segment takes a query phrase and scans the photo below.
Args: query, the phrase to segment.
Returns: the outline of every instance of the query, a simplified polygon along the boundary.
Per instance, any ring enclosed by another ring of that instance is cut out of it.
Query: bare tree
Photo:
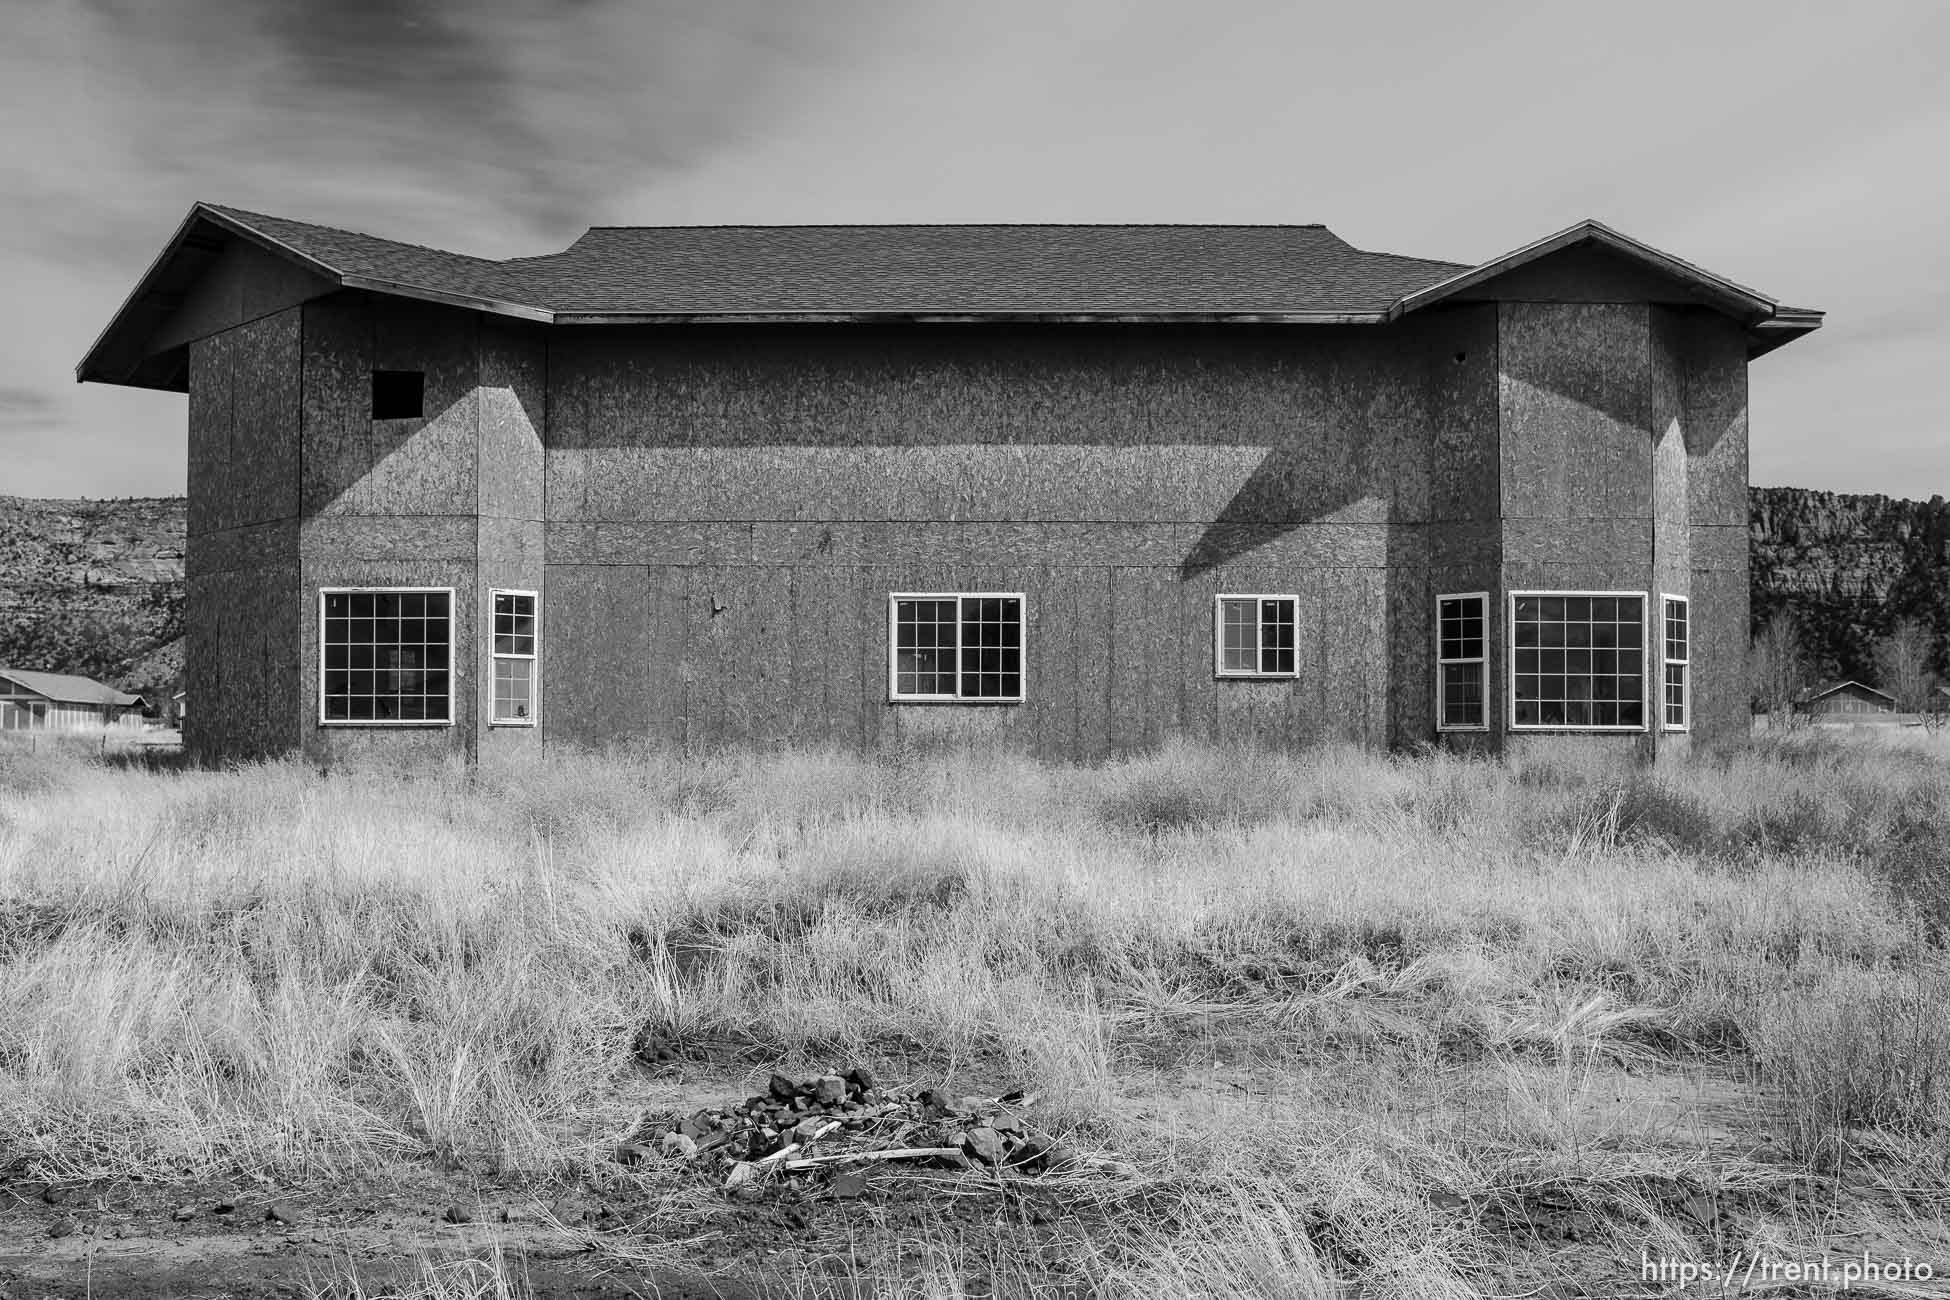
[[[1942,694],[1939,679],[1930,666],[1932,638],[1928,629],[1917,620],[1902,620],[1875,648],[1875,661],[1879,686],[1896,699],[1899,710],[1916,714],[1925,725],[1933,729],[1941,724],[1950,698]]]
[[[1748,664],[1750,694],[1755,705],[1768,715],[1770,728],[1792,726],[1795,720],[1794,701],[1809,683],[1810,670],[1809,657],[1797,622],[1790,612],[1781,610],[1772,615],[1750,642]]]

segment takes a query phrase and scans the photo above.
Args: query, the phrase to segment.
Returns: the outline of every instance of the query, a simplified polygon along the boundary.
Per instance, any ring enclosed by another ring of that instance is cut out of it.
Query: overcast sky
[[[591,224],[1040,221],[1325,223],[1358,247],[1476,263],[1590,215],[1768,295],[1831,313],[1824,329],[1752,367],[1752,481],[1919,497],[1950,490],[1950,6],[1934,3],[1735,2],[1342,4],[1024,0],[478,0],[470,4],[369,0],[11,0],[0,58],[0,343],[0,492],[28,495],[159,495],[184,489],[184,397],[73,382],[73,367],[197,198],[498,258],[560,249]]]

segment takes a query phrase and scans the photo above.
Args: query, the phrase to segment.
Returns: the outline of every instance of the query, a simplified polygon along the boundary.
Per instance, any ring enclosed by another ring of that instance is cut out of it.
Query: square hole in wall
[[[372,419],[417,419],[423,416],[424,374],[419,371],[374,370],[372,374]]]

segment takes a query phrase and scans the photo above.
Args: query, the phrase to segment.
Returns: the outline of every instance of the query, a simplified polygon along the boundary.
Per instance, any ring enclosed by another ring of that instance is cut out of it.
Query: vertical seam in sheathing
[[[298,732],[294,739],[300,749],[304,748],[306,705],[311,693],[306,689],[305,651],[310,615],[307,607],[303,537],[303,524],[305,513],[305,476],[304,467],[306,432],[306,320],[308,305],[302,302],[298,307],[298,367],[296,435],[296,477],[291,535],[293,554],[291,558],[296,578],[296,599],[300,602],[297,653],[299,665],[295,707],[298,711]],[[322,638],[322,626],[317,634]]]

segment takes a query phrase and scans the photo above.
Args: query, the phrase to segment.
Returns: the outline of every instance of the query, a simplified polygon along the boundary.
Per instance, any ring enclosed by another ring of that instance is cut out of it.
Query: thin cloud
[[[849,0],[823,5],[779,5],[767,0],[717,0],[709,5],[608,0],[334,0],[194,0],[160,7],[147,0],[85,0],[74,21],[102,50],[93,57],[125,108],[136,151],[169,190],[367,226],[380,222],[430,240],[468,211],[506,238],[573,237],[616,195],[698,164],[791,114],[799,80],[861,57],[875,14],[894,0]]]
[[[59,403],[45,392],[34,388],[7,385],[0,387],[0,431],[25,432],[60,427],[66,424],[67,418]]]

